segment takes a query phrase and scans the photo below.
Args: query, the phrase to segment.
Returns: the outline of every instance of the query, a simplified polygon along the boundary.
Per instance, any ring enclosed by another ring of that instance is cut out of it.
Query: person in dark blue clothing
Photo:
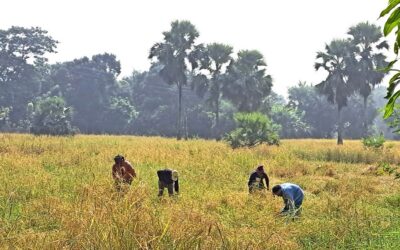
[[[173,196],[175,190],[176,195],[177,194],[179,193],[179,186],[178,173],[176,170],[168,169],[164,169],[162,170],[158,170],[157,173],[159,180],[158,184],[159,188],[159,191],[158,196],[162,196],[163,194],[164,189],[167,188],[169,196]]]
[[[282,197],[284,201],[284,207],[281,211],[281,214],[285,215],[289,214],[290,215],[300,215],[301,207],[304,197],[304,193],[303,191],[298,185],[290,183],[282,183],[284,184],[277,185],[272,188],[272,193],[275,195]]]
[[[264,170],[264,166],[261,165],[257,167],[255,171],[252,172],[249,178],[248,184],[249,190],[250,193],[254,193],[253,192],[258,190],[262,190],[266,188],[269,190],[269,180],[268,176],[265,172]],[[264,183],[265,180],[265,185]]]

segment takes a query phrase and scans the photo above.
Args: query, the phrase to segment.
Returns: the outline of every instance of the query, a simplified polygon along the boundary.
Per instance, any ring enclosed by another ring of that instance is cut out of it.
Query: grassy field
[[[252,249],[333,249],[400,249],[400,179],[395,180],[396,173],[400,171],[400,142],[387,142],[383,151],[365,150],[360,141],[345,141],[345,146],[337,147],[334,140],[284,140],[279,147],[260,146],[250,149],[233,150],[221,142],[201,140],[177,141],[173,139],[118,136],[79,136],[66,138],[0,134],[0,249],[7,249]],[[305,191],[306,195],[302,217],[294,221],[277,215],[282,205],[282,200],[269,194],[248,195],[247,180],[249,173],[259,164],[264,164],[273,184],[288,182],[298,183]],[[138,175],[131,188],[122,194],[114,191],[111,176],[111,167],[114,155],[122,153],[134,166]],[[166,167],[175,168],[180,172],[181,193],[179,197],[158,199],[156,170]]]

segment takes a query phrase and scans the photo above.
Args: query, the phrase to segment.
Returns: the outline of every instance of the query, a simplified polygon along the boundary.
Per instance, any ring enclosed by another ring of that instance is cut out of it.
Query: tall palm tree
[[[356,49],[354,45],[348,40],[333,40],[330,44],[325,46],[325,52],[318,52],[316,59],[318,60],[315,64],[315,69],[318,70],[322,67],[328,74],[327,78],[316,86],[319,93],[327,96],[329,102],[337,105],[338,116],[337,120],[338,124],[338,133],[337,144],[339,145],[343,144],[343,139],[342,135],[343,125],[341,119],[341,114],[342,108],[346,106],[348,98],[354,91],[351,76],[352,66],[353,68],[355,63],[355,58],[354,54]]]
[[[219,131],[220,104],[223,93],[222,89],[225,75],[224,71],[232,59],[231,55],[233,52],[233,47],[223,44],[217,43],[213,43],[207,45],[204,52],[200,58],[199,62],[202,66],[199,68],[206,70],[209,79],[205,79],[204,77],[198,77],[194,83],[198,93],[202,96],[206,93],[208,93],[207,98],[207,102],[211,107],[215,115],[214,132],[214,136],[218,137]]]
[[[382,71],[378,71],[377,69],[387,67],[386,57],[382,52],[382,50],[388,50],[389,47],[386,41],[382,41],[383,35],[379,26],[365,22],[363,22],[351,27],[347,33],[352,37],[351,42],[357,47],[356,58],[358,62],[355,66],[354,79],[357,91],[360,93],[364,100],[363,123],[364,135],[367,135],[367,123],[366,119],[367,101],[374,87],[382,82],[385,75]]]
[[[155,58],[157,59],[153,65],[160,66],[159,73],[162,79],[169,84],[176,84],[178,91],[178,111],[177,134],[177,140],[181,139],[182,133],[182,87],[187,84],[187,72],[191,65],[191,70],[198,66],[193,58],[197,53],[196,51],[200,49],[202,45],[196,45],[194,41],[198,38],[199,34],[195,26],[188,21],[175,21],[171,23],[171,30],[162,33],[164,37],[162,42],[154,44],[151,48],[149,56],[149,60]]]
[[[238,58],[230,63],[227,70],[227,80],[223,87],[224,95],[237,107],[240,112],[252,112],[258,110],[264,98],[270,94],[272,86],[272,78],[270,75],[266,75],[266,64],[263,56],[258,50],[243,50],[238,52]]]

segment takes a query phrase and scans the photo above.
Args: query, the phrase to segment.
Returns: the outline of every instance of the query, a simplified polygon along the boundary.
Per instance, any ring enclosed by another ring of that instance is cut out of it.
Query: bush
[[[362,139],[362,144],[363,142],[364,147],[368,148],[372,148],[377,149],[383,148],[385,140],[383,133],[378,135],[372,135],[368,137]]]
[[[311,130],[310,126],[304,121],[304,111],[300,112],[295,108],[282,105],[273,105],[271,109],[270,116],[273,122],[278,123],[281,127],[280,136],[283,138],[296,138],[308,136],[310,134]]]
[[[264,143],[271,145],[279,145],[279,133],[280,127],[274,124],[264,115],[260,113],[237,113],[234,117],[235,122],[237,128],[229,133],[226,137],[226,141],[230,144],[232,148],[245,147],[249,147]]]
[[[35,134],[60,135],[70,135],[74,133],[74,131],[71,125],[72,113],[71,108],[67,107],[63,98],[54,96],[56,97],[48,97],[44,99],[40,100],[36,102],[32,116],[33,121],[30,131]]]
[[[0,107],[0,129],[9,125],[9,115],[11,111],[11,108],[7,107]]]

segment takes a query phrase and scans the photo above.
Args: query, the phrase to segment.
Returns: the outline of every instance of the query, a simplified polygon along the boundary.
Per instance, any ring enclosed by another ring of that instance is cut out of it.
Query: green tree
[[[0,30],[0,106],[7,107],[12,107],[10,114],[10,121],[16,123],[20,120],[26,118],[26,105],[41,93],[42,87],[43,72],[42,69],[46,67],[47,58],[44,56],[48,53],[54,53],[56,48],[57,42],[46,33],[48,32],[37,27],[27,28],[14,26],[7,30]]]
[[[232,59],[231,55],[233,52],[233,47],[223,44],[217,43],[207,44],[203,58],[201,60],[202,65],[201,69],[206,69],[210,78],[209,80],[203,80],[204,78],[199,81],[200,86],[196,86],[198,90],[200,89],[201,94],[207,94],[207,99],[206,101],[213,111],[215,120],[214,121],[214,136],[217,137],[219,136],[219,129],[221,106],[221,101],[223,94],[223,85],[225,76],[225,72],[226,68]]]
[[[173,114],[176,113],[177,107],[175,86],[166,84],[161,77],[158,70],[152,67],[149,72],[134,72],[131,76],[124,78],[127,84],[123,87],[126,89],[125,94],[130,93],[131,98],[133,105],[139,114],[134,121],[134,133],[141,135],[174,136],[176,136],[176,128],[172,124],[176,123],[177,119]]]
[[[297,112],[302,114],[302,120],[311,128],[307,133],[301,134],[298,136],[312,138],[332,138],[337,131],[336,121],[336,117],[331,115],[336,113],[336,109],[325,97],[321,95],[313,85],[301,82],[297,85],[289,88],[288,93],[288,106],[296,109]],[[345,128],[346,137],[357,139],[363,136],[363,98],[355,92],[354,94],[350,96],[348,102],[352,104],[344,107],[342,111],[342,122]],[[369,98],[367,108],[367,125],[371,128],[375,121],[374,120],[378,114],[378,108],[382,107],[377,91],[380,88],[376,88],[372,93],[372,98]],[[385,124],[381,123],[380,128],[385,127]]]
[[[272,86],[272,78],[270,75],[266,75],[266,64],[263,55],[259,52],[255,50],[243,50],[238,53],[238,58],[230,63],[227,70],[227,78],[223,88],[224,94],[228,100],[230,100],[237,108],[241,112],[252,112],[257,111],[265,98],[270,94]]]
[[[325,46],[325,52],[318,52],[316,59],[318,60],[315,64],[315,69],[318,70],[321,68],[328,72],[327,78],[316,86],[319,93],[327,96],[328,101],[337,106],[337,115],[338,133],[337,144],[339,145],[343,144],[343,136],[342,138],[343,125],[341,115],[342,108],[347,105],[348,98],[354,91],[354,87],[351,80],[352,66],[355,65],[355,46],[351,44],[348,40],[333,40],[330,44]]]
[[[281,138],[298,138],[305,137],[310,134],[311,130],[310,126],[304,121],[304,115],[305,111],[301,112],[294,107],[283,105],[276,104],[272,106],[271,111],[269,116],[274,123],[281,126],[280,134],[279,134]]]
[[[236,113],[234,117],[236,124],[236,128],[227,135],[226,139],[229,144],[234,148],[241,147],[250,147],[255,146],[259,144],[266,143],[270,145],[279,145],[279,133],[280,127],[272,123],[268,117],[261,113],[254,112],[252,113]]]
[[[202,49],[202,45],[196,45],[194,41],[198,38],[199,34],[195,26],[188,21],[175,21],[171,23],[171,30],[163,32],[163,42],[157,43],[152,46],[149,55],[149,59],[155,58],[156,62],[153,66],[159,67],[159,73],[161,77],[166,83],[177,86],[178,90],[178,110],[177,133],[177,140],[181,139],[182,133],[182,90],[183,86],[187,85],[188,80],[187,73],[190,66],[192,70],[198,67],[196,55]]]
[[[111,103],[111,98],[116,97],[116,93],[119,87],[117,81],[117,77],[120,73],[121,65],[114,55],[105,53],[105,54],[94,55],[91,59],[85,57],[53,66],[52,73],[52,80],[58,85],[63,96],[68,104],[72,105],[75,113],[73,121],[73,125],[79,128],[81,132],[88,133],[102,133],[107,132],[104,124],[110,120],[107,116]]]
[[[141,135],[176,136],[176,127],[172,126],[177,120],[177,116],[178,104],[176,100],[176,86],[167,84],[161,77],[157,69],[153,67],[148,71],[140,73],[135,72],[130,76],[124,79],[124,83],[122,89],[124,93],[131,97],[132,103],[138,113],[137,117],[132,124],[133,132]],[[212,138],[212,133],[211,129],[212,123],[212,112],[208,112],[208,106],[205,105],[203,100],[191,89],[191,86],[187,85],[182,87],[182,102],[186,104],[183,113],[182,135],[189,137],[193,137]],[[221,130],[226,131],[231,131],[233,121],[229,122],[225,114],[232,114],[223,101],[221,107],[223,115],[221,118]]]
[[[65,101],[60,97],[47,97],[47,98],[37,101],[34,106],[33,120],[31,130],[32,133],[37,134],[60,135],[69,135],[73,133],[73,130],[71,125],[72,113],[71,108],[66,106]]]
[[[14,26],[7,30],[0,30],[0,82],[3,83],[18,80],[21,75],[27,70],[31,68],[35,65],[40,64],[48,60],[43,56],[47,53],[51,53],[55,52],[55,49],[58,42],[54,40],[49,36],[47,34],[48,32],[38,27],[27,28]]]
[[[132,125],[138,114],[135,108],[131,103],[128,98],[112,97],[110,105],[106,114],[107,120],[105,120],[103,124],[105,129],[108,133],[119,134],[128,133],[131,125]]]
[[[295,108],[300,112],[304,113],[304,121],[310,125],[311,129],[310,138],[331,138],[333,135],[334,127],[336,120],[331,114],[335,112],[335,108],[327,101],[325,97],[320,95],[315,87],[311,84],[304,82],[300,82],[295,86],[288,88],[288,106]],[[308,137],[305,134],[304,137]]]
[[[350,28],[348,33],[351,37],[351,41],[356,47],[356,54],[357,64],[355,64],[354,74],[354,78],[355,87],[364,99],[363,122],[363,131],[365,137],[368,131],[367,120],[367,100],[375,86],[381,83],[386,73],[377,70],[387,66],[386,57],[381,51],[384,49],[388,50],[388,45],[386,41],[382,41],[383,34],[378,26],[365,22],[364,22]]]

